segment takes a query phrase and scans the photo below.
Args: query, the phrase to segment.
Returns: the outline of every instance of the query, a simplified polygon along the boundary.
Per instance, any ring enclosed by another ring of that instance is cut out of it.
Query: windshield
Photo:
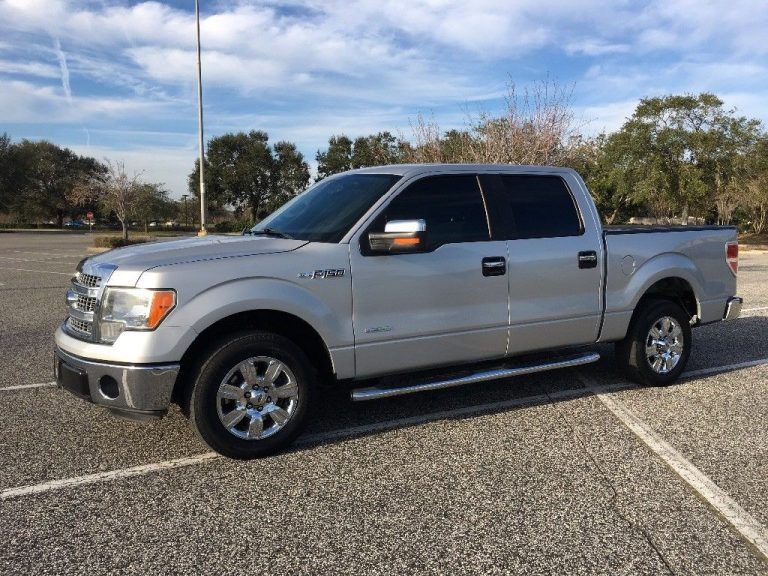
[[[385,174],[350,174],[321,181],[307,189],[253,227],[251,233],[281,234],[292,238],[309,241],[338,243],[350,229],[376,201],[400,179],[399,175]]]

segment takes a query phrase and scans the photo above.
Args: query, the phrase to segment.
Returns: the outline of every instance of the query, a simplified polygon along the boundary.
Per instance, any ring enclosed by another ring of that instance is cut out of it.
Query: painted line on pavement
[[[51,387],[56,385],[55,381],[49,382],[32,384],[16,385],[4,387],[0,387],[0,391],[9,391],[25,389],[40,388],[47,387]]]
[[[756,360],[743,362],[729,365],[706,368],[683,372],[680,378],[687,379],[694,378],[736,370],[749,368],[768,364],[768,358],[765,358]]]
[[[652,428],[612,395],[611,390],[596,384],[588,378],[579,373],[578,378],[593,390],[596,396],[606,407],[616,417],[671,469],[706,503],[724,520],[732,526],[736,531],[757,553],[764,561],[768,561],[768,530],[692,463],[656,433]]]
[[[540,394],[493,403],[489,403],[429,413],[411,417],[399,418],[353,427],[334,430],[302,436],[294,443],[295,447],[308,446],[406,427],[415,426],[435,421],[475,415],[527,405],[549,403],[552,399],[561,400],[583,397],[586,393],[603,394],[636,387],[628,383],[599,386],[589,383],[587,388],[579,388],[556,391],[549,394]],[[10,499],[87,484],[117,480],[130,477],[145,475],[164,470],[194,465],[219,457],[215,452],[208,452],[196,456],[164,461],[157,463],[57,480],[31,485],[11,488],[0,491],[0,500]],[[697,376],[767,364],[768,359],[753,361],[682,373],[682,378],[692,378]],[[54,386],[55,382],[0,388],[0,391],[27,388]]]
[[[4,267],[0,267],[0,271],[6,270],[27,272],[42,273],[55,274],[60,275],[73,276],[73,272],[59,272],[43,270],[37,270],[14,268]]]
[[[763,311],[768,310],[768,306],[763,306],[765,307],[757,307],[742,309],[742,312],[750,312]]]
[[[331,441],[351,438],[371,433],[381,432],[398,428],[414,426],[440,420],[475,415],[498,410],[533,404],[548,403],[553,399],[567,399],[592,394],[591,390],[583,388],[576,388],[545,394],[536,395],[494,403],[489,403],[430,413],[412,417],[394,419],[353,427],[306,435],[299,438],[295,443],[295,447],[309,446]],[[200,464],[221,457],[213,452],[207,452],[195,456],[170,460],[127,468],[50,481],[32,485],[10,488],[0,491],[0,500],[7,500],[51,491],[55,491],[93,483],[104,482],[145,475],[161,471]],[[626,384],[605,387],[609,390],[616,391],[632,386]]]
[[[2,256],[0,256],[0,260],[9,260],[17,262],[44,263],[53,263],[54,261],[69,260],[77,260],[77,257],[73,257],[58,255],[45,258],[41,259],[21,258]]]
[[[0,500],[4,500],[83,485],[98,482],[102,482],[137,476],[145,475],[154,472],[198,464],[218,458],[220,456],[213,452],[208,452],[196,456],[176,459],[145,465],[111,471],[55,480],[39,484],[3,490],[0,494]]]

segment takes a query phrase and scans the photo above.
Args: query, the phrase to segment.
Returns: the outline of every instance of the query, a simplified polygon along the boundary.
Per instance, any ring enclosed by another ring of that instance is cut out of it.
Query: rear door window
[[[539,175],[524,175],[505,175],[489,176],[489,182],[496,193],[496,199],[503,211],[506,222],[506,234],[509,239],[544,238],[578,236],[584,233],[583,226],[575,200],[563,179],[557,176]]]

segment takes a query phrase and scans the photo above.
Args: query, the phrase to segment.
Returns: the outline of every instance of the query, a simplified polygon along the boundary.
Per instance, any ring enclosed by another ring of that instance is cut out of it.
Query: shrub
[[[126,240],[119,236],[98,236],[94,238],[94,246],[101,248],[115,248],[130,245],[144,243],[150,241],[150,237],[132,237]]]
[[[224,233],[241,232],[245,227],[249,228],[253,226],[253,223],[247,220],[236,220],[232,221],[223,221],[215,224],[213,228],[216,233]]]

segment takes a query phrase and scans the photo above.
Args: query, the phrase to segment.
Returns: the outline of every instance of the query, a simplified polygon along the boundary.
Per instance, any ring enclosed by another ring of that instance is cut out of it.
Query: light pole
[[[186,207],[186,201],[189,195],[187,194],[183,194],[182,197],[183,203],[183,207],[184,221],[185,227],[188,227],[188,215]]]
[[[206,207],[204,173],[204,149],[203,116],[202,84],[201,61],[200,23],[199,8],[199,0],[195,0],[196,27],[197,47],[197,65],[198,87],[198,110],[199,132],[199,166],[200,208],[201,220],[200,229],[197,235],[202,236],[207,235],[206,224]]]

